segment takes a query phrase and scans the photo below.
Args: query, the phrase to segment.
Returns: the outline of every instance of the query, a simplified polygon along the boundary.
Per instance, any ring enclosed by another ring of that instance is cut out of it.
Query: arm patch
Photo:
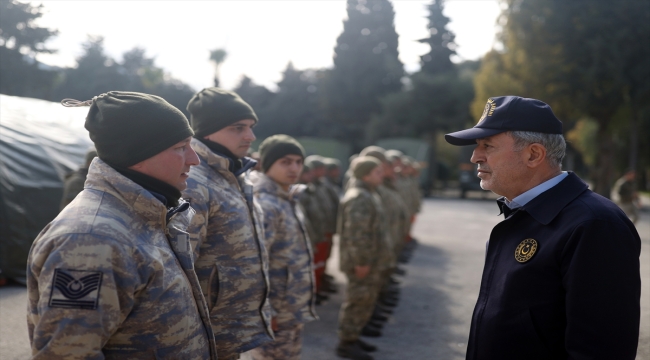
[[[52,284],[52,289],[49,301],[49,307],[73,308],[93,310],[97,308],[102,278],[102,271],[92,271],[55,269]]]

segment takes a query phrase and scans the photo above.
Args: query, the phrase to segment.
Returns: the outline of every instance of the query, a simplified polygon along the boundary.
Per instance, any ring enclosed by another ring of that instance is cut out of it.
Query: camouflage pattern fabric
[[[355,266],[371,266],[371,272],[377,272],[382,270],[380,255],[393,251],[386,226],[385,216],[381,200],[376,191],[369,189],[361,180],[354,179],[349,182],[349,188],[341,201],[339,211],[338,232],[340,236],[340,270],[348,276],[353,275]]]
[[[271,179],[265,175],[261,175],[260,179],[255,185],[254,193],[265,214],[264,221],[265,241],[269,256],[269,271],[271,287],[269,298],[274,315],[278,326],[291,325],[312,321],[318,319],[314,308],[315,294],[315,289],[312,248],[304,225],[304,216],[300,207],[290,195]]]
[[[271,319],[271,309],[267,299],[269,288],[267,254],[263,244],[262,209],[253,201],[253,187],[244,174],[237,178],[228,169],[228,159],[214,153],[200,141],[193,138],[191,144],[199,157],[201,163],[191,169],[187,188],[182,194],[197,212],[188,230],[190,234],[196,260],[195,267],[203,293],[207,301],[219,356],[228,357],[244,352],[272,340]]]
[[[315,190],[314,193],[315,200],[322,214],[323,225],[322,226],[323,234],[330,237],[336,232],[336,227],[338,204],[338,196],[332,193],[330,188],[328,188],[326,177],[323,177],[314,181]]]
[[[401,251],[401,246],[404,242],[405,237],[407,236],[410,222],[409,212],[401,196],[390,179],[384,179],[384,185],[378,187],[377,191],[381,198],[389,233],[389,237],[391,246],[390,250],[390,255],[386,256],[382,263],[387,268],[393,268],[397,265],[396,261],[398,256]]]
[[[217,354],[206,305],[193,269],[192,252],[186,230],[193,214],[191,209],[177,213],[166,223],[167,208],[150,193],[96,158],[90,166],[86,187],[39,235],[34,242],[29,255],[27,273],[28,307],[27,319],[33,359],[217,359]]]
[[[275,334],[275,341],[267,343],[260,347],[252,350],[243,356],[241,360],[300,360],[300,357],[302,345],[302,335],[304,327],[304,324],[295,324],[288,328],[280,328]]]
[[[362,329],[369,321],[372,315],[378,295],[377,289],[380,288],[379,274],[372,273],[362,279],[355,278],[356,276],[348,274],[348,284],[345,301],[342,305],[339,313],[338,336],[341,341],[356,341],[359,337]]]
[[[60,210],[62,210],[84,189],[84,185],[88,171],[88,168],[80,168],[72,173],[64,180],[63,189],[63,194],[62,199],[60,205]]]
[[[325,222],[323,213],[318,199],[315,194],[316,192],[316,186],[313,184],[308,184],[303,187],[297,192],[298,200],[302,206],[306,220],[308,233],[312,246],[326,240],[324,235],[325,233],[323,226]]]

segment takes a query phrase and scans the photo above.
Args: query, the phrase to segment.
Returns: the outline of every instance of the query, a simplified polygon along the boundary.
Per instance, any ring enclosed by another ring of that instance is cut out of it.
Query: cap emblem
[[[516,260],[520,263],[524,263],[530,260],[536,252],[538,245],[536,240],[530,238],[522,241],[517,247],[514,255]]]
[[[479,120],[479,124],[488,116],[492,116],[496,108],[496,105],[494,100],[490,98],[487,102],[484,108],[483,114]]]

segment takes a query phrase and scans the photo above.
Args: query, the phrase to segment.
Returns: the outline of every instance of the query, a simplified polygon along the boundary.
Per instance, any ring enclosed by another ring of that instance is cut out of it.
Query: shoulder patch
[[[93,310],[97,308],[102,278],[102,271],[92,271],[55,269],[53,278],[51,295],[49,301],[49,307],[56,307],[67,308],[88,309]]]

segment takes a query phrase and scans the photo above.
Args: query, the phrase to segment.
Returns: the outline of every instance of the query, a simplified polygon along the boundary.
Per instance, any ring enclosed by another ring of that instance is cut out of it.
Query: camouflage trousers
[[[302,335],[304,324],[298,324],[290,327],[282,328],[274,332],[275,336],[275,341],[268,342],[257,348],[253,349],[242,355],[242,360],[299,360],[302,346]]]
[[[380,274],[372,273],[360,280],[353,275],[347,275],[348,279],[348,284],[345,302],[342,305],[339,314],[339,323],[338,334],[341,341],[354,341],[358,339],[362,329],[370,319],[372,315],[381,285]]]

